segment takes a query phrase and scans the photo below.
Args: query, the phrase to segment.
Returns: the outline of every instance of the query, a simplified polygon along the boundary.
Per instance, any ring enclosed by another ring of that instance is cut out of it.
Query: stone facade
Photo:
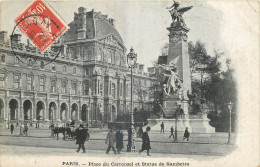
[[[43,124],[49,124],[51,120],[55,123],[64,123],[73,120],[77,122],[84,122],[90,125],[95,126],[100,123],[107,123],[115,120],[118,115],[130,112],[130,73],[126,63],[126,50],[121,37],[115,28],[114,20],[93,10],[87,13],[85,8],[80,7],[78,13],[74,13],[74,20],[69,25],[70,29],[66,33],[55,45],[63,46],[57,59],[53,54],[42,54],[30,44],[23,44],[20,40],[20,35],[16,35],[12,36],[12,45],[5,31],[0,32],[0,106],[0,119],[2,124],[12,122],[14,123],[23,122],[33,123],[39,121]],[[144,66],[138,63],[133,72],[134,84],[133,89],[134,107],[139,108],[144,107],[148,107],[152,99],[149,96],[149,88],[152,84],[152,80],[148,73],[144,73]]]

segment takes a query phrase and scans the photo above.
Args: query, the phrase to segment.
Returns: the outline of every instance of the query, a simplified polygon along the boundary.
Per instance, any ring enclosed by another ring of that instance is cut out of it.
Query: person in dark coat
[[[161,126],[161,134],[163,132],[164,134],[164,122],[162,122],[160,126]]]
[[[174,129],[172,125],[171,128],[169,139],[170,138],[171,138],[172,135],[173,137],[174,140],[174,136],[173,132],[174,134]]]
[[[82,147],[83,150],[83,153],[87,152],[85,151],[85,147],[84,144],[88,134],[88,130],[83,128],[83,126],[81,123],[78,129],[76,129],[76,144],[80,145],[78,146],[78,150],[76,152],[78,153]]]
[[[105,141],[106,145],[108,142],[108,147],[106,151],[106,154],[108,154],[111,148],[113,148],[111,149],[115,152],[113,153],[116,154],[116,149],[115,151],[114,145],[116,141],[116,138],[114,133],[112,129],[110,129],[108,133],[106,139],[106,143]]]
[[[184,134],[183,140],[185,140],[187,137],[187,141],[189,141],[189,136],[190,134],[188,130],[188,127],[186,127]]]
[[[120,154],[121,154],[121,150],[124,148],[123,143],[123,135],[122,130],[118,129],[115,136],[116,136],[116,143],[117,153]]]
[[[10,127],[11,134],[13,134],[14,129],[14,125],[12,123]]]
[[[148,133],[149,132],[151,128],[148,126],[147,126],[146,131],[143,133],[142,138],[142,142],[143,140],[142,145],[142,147],[140,151],[139,150],[139,154],[145,150],[147,150],[147,156],[152,156],[149,154],[149,150],[151,149],[150,145],[150,141]]]
[[[24,133],[27,137],[28,133],[28,126],[29,125],[25,124],[24,129]]]

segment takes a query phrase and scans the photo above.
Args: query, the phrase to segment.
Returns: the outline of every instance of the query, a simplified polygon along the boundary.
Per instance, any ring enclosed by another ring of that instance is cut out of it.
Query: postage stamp
[[[64,33],[65,33],[68,28],[67,26],[60,17],[56,14],[54,10],[51,9],[44,1],[40,0],[35,0],[28,8],[15,19],[15,22],[18,26],[29,38],[40,50],[42,53],[56,40]]]

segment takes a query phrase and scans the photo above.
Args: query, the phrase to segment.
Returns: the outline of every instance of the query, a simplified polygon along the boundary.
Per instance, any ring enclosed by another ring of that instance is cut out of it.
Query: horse
[[[59,139],[59,135],[58,137],[59,133],[62,133],[63,135],[63,140],[65,140],[66,132],[68,134],[69,138],[73,138],[72,137],[74,134],[73,135],[70,127],[55,127],[53,131],[54,131],[54,135],[57,135],[57,141]]]

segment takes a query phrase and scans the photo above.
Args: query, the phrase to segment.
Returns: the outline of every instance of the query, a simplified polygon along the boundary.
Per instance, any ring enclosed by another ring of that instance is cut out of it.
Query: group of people
[[[106,150],[106,154],[109,154],[110,150],[112,149],[115,155],[116,154],[121,154],[121,150],[124,148],[123,137],[124,137],[123,133],[121,129],[117,129],[116,133],[114,133],[113,129],[110,129],[106,137],[105,144],[109,145],[108,146]],[[77,151],[75,152],[79,152],[82,147],[83,153],[85,153],[86,152],[85,147],[84,145],[85,141],[89,140],[90,136],[89,132],[88,134],[88,129],[83,127],[82,123],[76,131],[76,144],[78,144],[79,145]],[[147,156],[150,156],[149,151],[151,149],[149,136],[148,133],[149,132],[151,128],[148,126],[142,136],[142,146],[140,151],[139,149],[139,154],[145,150],[147,150]],[[115,147],[116,144],[116,149]]]
[[[121,150],[124,148],[123,141],[123,134],[121,129],[118,129],[115,134],[114,131],[111,129],[110,129],[107,135],[105,143],[108,144],[108,147],[106,151],[106,154],[109,154],[110,148],[111,150],[111,147],[114,152],[114,154],[121,154]],[[115,145],[116,142],[116,150],[114,146]]]
[[[20,130],[22,135],[26,135],[27,136],[28,135],[28,131],[29,129],[27,124],[25,124],[24,127],[20,126]],[[14,127],[13,123],[11,123],[10,128],[11,135],[12,135],[14,130]]]
[[[190,132],[188,131],[188,127],[186,127],[183,138],[183,140],[187,139],[188,142],[189,140]],[[171,125],[170,134],[169,138],[173,137],[174,140],[175,138],[173,125],[172,127]],[[161,128],[161,133],[164,133],[164,122],[162,122],[160,126]]]

